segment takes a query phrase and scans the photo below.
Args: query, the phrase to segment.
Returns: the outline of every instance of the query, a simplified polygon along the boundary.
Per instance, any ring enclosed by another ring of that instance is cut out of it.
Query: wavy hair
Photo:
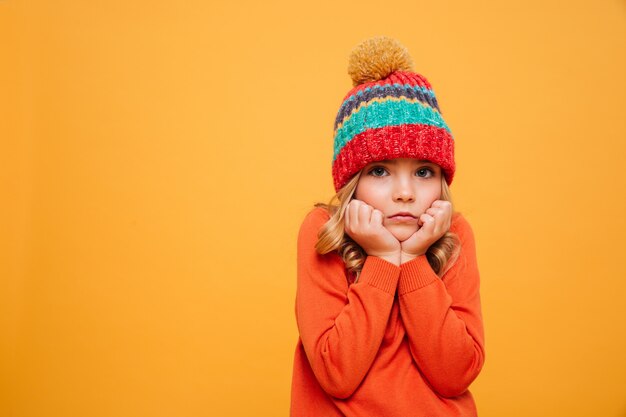
[[[344,231],[344,215],[346,206],[353,198],[358,182],[363,170],[361,170],[332,197],[328,204],[316,202],[315,207],[322,207],[329,212],[330,218],[319,231],[316,251],[322,255],[336,251],[343,260],[353,282],[357,282],[367,255],[363,249]],[[425,254],[431,267],[440,278],[450,269],[458,257],[460,249],[460,241],[456,235],[448,230],[444,235],[430,246]],[[450,190],[442,174],[440,199],[453,203]],[[454,214],[454,204],[452,209]]]

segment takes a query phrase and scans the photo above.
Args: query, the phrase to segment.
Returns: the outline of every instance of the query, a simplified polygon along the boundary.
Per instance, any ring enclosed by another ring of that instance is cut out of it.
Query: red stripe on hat
[[[399,158],[412,158],[428,160],[439,165],[443,170],[447,183],[451,184],[455,172],[454,149],[454,140],[446,129],[424,124],[404,124],[395,126],[388,126],[367,130],[352,138],[342,149],[333,164],[332,171],[335,189],[337,192],[355,174],[371,162]]]

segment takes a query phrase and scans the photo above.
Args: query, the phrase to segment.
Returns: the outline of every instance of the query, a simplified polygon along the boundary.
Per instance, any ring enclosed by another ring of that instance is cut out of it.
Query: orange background
[[[626,416],[626,221],[626,5],[625,1],[432,2],[418,1],[302,2],[284,1],[38,1],[0,0],[0,170],[2,203],[0,209],[0,415],[13,417],[58,416],[288,416],[292,362],[297,336],[295,320],[295,239],[300,222],[313,203],[331,198],[332,123],[341,100],[351,86],[346,70],[349,50],[364,39],[381,33],[398,39],[410,50],[418,70],[430,80],[456,141],[457,173],[451,189],[457,206],[471,222],[476,236],[486,337],[486,364],[472,388],[481,416]]]

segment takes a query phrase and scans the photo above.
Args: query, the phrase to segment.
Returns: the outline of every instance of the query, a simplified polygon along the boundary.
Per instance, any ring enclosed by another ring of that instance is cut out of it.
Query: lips
[[[407,223],[412,224],[417,223],[417,217],[413,216],[411,213],[407,212],[400,212],[388,217],[388,221],[392,223]]]
[[[410,218],[415,219],[417,218],[410,213],[408,212],[400,212],[393,215],[389,216],[389,218]]]

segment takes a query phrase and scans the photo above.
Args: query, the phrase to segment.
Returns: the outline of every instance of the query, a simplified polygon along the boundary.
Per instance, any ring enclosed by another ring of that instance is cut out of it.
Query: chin
[[[406,240],[411,237],[413,233],[414,233],[418,230],[414,228],[406,228],[408,227],[398,228],[394,227],[393,229],[390,229],[390,231],[395,238],[399,240],[398,241],[402,242]]]

